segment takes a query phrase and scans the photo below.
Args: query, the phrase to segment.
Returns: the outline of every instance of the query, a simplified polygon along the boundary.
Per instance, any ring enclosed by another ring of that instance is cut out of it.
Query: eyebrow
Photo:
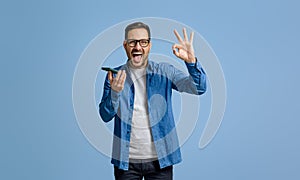
[[[142,38],[140,39],[125,39],[128,40],[150,40],[152,38]]]

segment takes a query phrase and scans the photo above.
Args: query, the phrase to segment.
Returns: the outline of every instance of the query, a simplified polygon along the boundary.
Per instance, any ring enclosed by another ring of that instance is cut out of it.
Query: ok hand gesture
[[[193,44],[193,40],[194,32],[191,32],[190,37],[190,41],[187,36],[186,30],[184,27],[183,30],[184,39],[182,39],[178,32],[177,32],[175,28],[174,33],[177,38],[179,42],[179,44],[174,44],[172,47],[173,53],[174,55],[188,63],[195,63],[196,61],[194,53]]]

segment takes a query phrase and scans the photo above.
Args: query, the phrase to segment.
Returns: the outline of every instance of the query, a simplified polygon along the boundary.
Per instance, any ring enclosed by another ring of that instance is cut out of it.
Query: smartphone
[[[102,67],[101,69],[105,71],[110,71],[114,74],[117,74],[118,72],[118,70],[108,67]]]

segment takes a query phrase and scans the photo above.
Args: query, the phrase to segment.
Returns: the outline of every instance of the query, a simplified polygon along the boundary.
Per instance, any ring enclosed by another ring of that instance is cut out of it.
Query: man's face
[[[139,28],[137,29],[133,29],[128,32],[127,40],[124,41],[123,45],[124,47],[129,60],[130,65],[134,68],[139,68],[146,67],[148,60],[149,50],[150,52],[151,47],[151,43],[149,40],[149,38],[147,30],[143,28]],[[138,40],[139,42],[135,41]]]

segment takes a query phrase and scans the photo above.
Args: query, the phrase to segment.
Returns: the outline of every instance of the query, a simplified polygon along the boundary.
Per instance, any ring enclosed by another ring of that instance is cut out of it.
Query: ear
[[[125,39],[123,42],[123,46],[125,50],[126,48],[127,43]]]

